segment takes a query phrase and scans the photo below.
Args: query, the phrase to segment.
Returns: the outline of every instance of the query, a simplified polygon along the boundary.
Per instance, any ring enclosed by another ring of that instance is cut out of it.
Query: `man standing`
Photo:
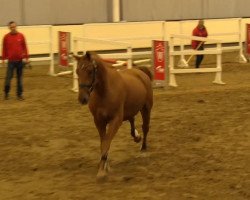
[[[23,73],[23,59],[25,59],[27,63],[28,61],[29,63],[28,56],[28,52],[24,35],[21,33],[17,31],[17,26],[15,22],[11,21],[8,25],[10,32],[5,35],[3,39],[2,54],[3,66],[5,62],[5,60],[8,60],[8,64],[6,74],[4,90],[5,94],[5,97],[6,101],[9,97],[9,94],[11,82],[11,80],[13,76],[14,70],[16,70],[17,80],[17,99],[20,100],[24,100],[23,95],[22,97],[23,89],[22,77]]]
[[[192,35],[194,36],[203,37],[207,37],[208,35],[206,27],[204,26],[204,22],[203,20],[199,20],[198,23],[197,27],[194,29]],[[192,40],[192,48],[196,50],[204,50],[204,42],[195,40]],[[197,55],[196,58],[196,68],[199,68],[204,56],[202,55]]]

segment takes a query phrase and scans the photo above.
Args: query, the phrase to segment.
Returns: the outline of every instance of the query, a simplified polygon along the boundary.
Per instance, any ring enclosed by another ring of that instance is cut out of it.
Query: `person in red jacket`
[[[25,59],[27,63],[29,62],[28,57],[28,52],[24,35],[21,33],[17,31],[17,26],[15,22],[11,20],[8,25],[10,32],[5,35],[3,39],[2,54],[3,65],[5,65],[5,60],[8,60],[7,70],[6,74],[4,91],[5,93],[5,99],[7,100],[9,97],[10,86],[14,71],[16,70],[17,84],[17,96],[18,100],[22,100],[24,99],[22,95],[23,91],[23,85],[22,81],[23,69],[24,64],[23,61]]]
[[[199,19],[198,24],[194,29],[192,35],[194,36],[203,37],[207,37],[208,35],[207,30],[204,24],[204,20],[200,20]],[[196,40],[192,40],[192,48],[196,50],[204,50],[204,42],[198,41]],[[199,68],[204,56],[202,55],[197,55],[196,58],[196,62],[195,64],[196,68]]]

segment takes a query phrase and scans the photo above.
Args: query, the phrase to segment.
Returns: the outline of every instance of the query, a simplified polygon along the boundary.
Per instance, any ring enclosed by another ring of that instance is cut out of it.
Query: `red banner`
[[[166,51],[167,53],[166,47],[166,43],[167,42],[163,41],[154,40],[153,43],[153,49],[154,67],[154,79],[157,81],[163,81],[165,80],[166,72]]]
[[[69,66],[69,61],[70,45],[70,34],[69,32],[65,32],[59,31],[59,36],[58,34],[59,42],[59,65],[62,66]]]
[[[246,46],[245,44],[246,48],[246,54],[249,55],[250,55],[250,24],[246,24]]]

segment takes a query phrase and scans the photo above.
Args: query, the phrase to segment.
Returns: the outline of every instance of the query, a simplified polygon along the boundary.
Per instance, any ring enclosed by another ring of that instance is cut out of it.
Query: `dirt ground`
[[[140,146],[134,142],[130,135],[130,128],[128,122],[123,124],[113,141],[110,152],[111,171],[107,183],[97,184],[95,179],[99,160],[99,137],[91,116],[86,106],[81,106],[77,101],[77,94],[70,91],[72,81],[71,77],[55,77],[47,76],[48,66],[34,66],[32,70],[25,69],[24,90],[25,101],[17,101],[15,95],[15,80],[13,80],[10,100],[4,101],[1,94],[0,109],[0,200],[125,200],[129,199],[142,200],[184,200],[188,199],[211,200],[237,200],[250,199],[250,64],[239,64],[235,62],[236,54],[225,54],[223,58],[223,80],[227,85],[213,85],[214,74],[192,74],[179,75],[177,78],[178,88],[154,89],[154,105],[152,113],[150,133],[148,139],[148,151],[144,153],[139,152]],[[213,57],[206,57],[202,67],[214,65]],[[0,85],[3,86],[5,69],[0,68]],[[140,116],[138,116],[136,127],[140,128]]]

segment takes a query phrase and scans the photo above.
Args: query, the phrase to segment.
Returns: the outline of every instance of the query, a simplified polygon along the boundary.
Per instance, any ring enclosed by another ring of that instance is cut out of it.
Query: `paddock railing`
[[[48,74],[53,75],[54,73],[53,68],[54,70],[54,64],[53,43],[53,35],[52,30],[53,26],[49,25],[40,25],[35,27],[36,30],[37,28],[37,32],[35,35],[33,31],[34,27],[32,26],[22,26],[18,27],[18,30],[25,35],[27,45],[30,56],[31,55],[41,54],[41,56],[33,57],[29,58],[31,62],[44,61],[49,61],[50,65]],[[3,35],[7,33],[9,31],[7,27],[1,27],[0,29],[0,33]],[[0,45],[2,48],[2,39]],[[36,50],[39,48],[39,51]]]
[[[118,58],[127,59],[128,67],[128,68],[132,68],[132,48],[130,43],[125,42],[121,42],[109,40],[99,39],[94,38],[74,37],[73,40],[73,51],[75,55],[77,55],[79,51],[79,47],[78,47],[80,42],[83,43],[89,43],[87,42],[102,44],[106,44],[113,45],[114,47],[114,49],[118,47],[120,48],[118,49],[126,49],[126,52],[124,53],[103,54],[99,55],[103,58],[110,58],[114,59]],[[78,78],[76,73],[77,63],[75,60],[73,63],[73,86],[72,90],[76,92],[78,91]],[[88,49],[84,49],[84,45],[82,50],[81,48],[81,51],[86,52],[87,50]]]
[[[205,25],[207,29],[209,38],[212,38],[220,40],[222,44],[231,43],[231,45],[229,46],[222,46],[222,52],[226,52],[237,51],[239,52],[238,61],[240,63],[244,63],[248,62],[244,55],[243,50],[244,49],[242,33],[243,28],[242,27],[242,19],[240,18],[233,18],[229,19],[211,19],[205,20]],[[198,20],[186,20],[184,21],[180,21],[179,26],[180,30],[180,34],[191,35],[193,30],[189,27],[195,28],[198,24]],[[184,58],[186,57],[183,53],[180,57],[179,66],[182,67],[187,67],[189,66],[188,61]],[[180,43],[180,48],[182,52],[184,49],[184,42],[183,39]],[[231,26],[228,28],[226,28],[225,23],[229,22],[230,21]],[[206,42],[209,44],[214,44],[214,42],[209,41],[211,42]],[[217,30],[215,32],[214,27],[215,27],[215,25]],[[190,41],[187,41],[189,45],[190,45]],[[214,32],[209,31],[214,30]],[[236,45],[233,44],[236,43]],[[224,31],[229,31],[227,32]]]
[[[215,78],[213,82],[213,83],[220,84],[226,84],[222,81],[221,77],[222,71],[222,49],[221,42],[220,40],[212,39],[201,37],[183,35],[179,34],[179,35],[175,34],[177,35],[171,35],[169,45],[169,86],[177,87],[176,79],[175,75],[177,74],[194,73],[211,73],[211,72],[215,73]],[[214,68],[205,68],[185,69],[176,69],[175,66],[175,56],[188,55],[206,55],[204,54],[209,54],[216,55],[216,67]],[[216,49],[212,49],[208,50],[208,49],[200,51],[194,50],[175,50],[174,46],[175,46],[174,40],[176,39],[181,40],[187,39],[191,40],[195,40],[205,42],[211,42],[216,43]]]

